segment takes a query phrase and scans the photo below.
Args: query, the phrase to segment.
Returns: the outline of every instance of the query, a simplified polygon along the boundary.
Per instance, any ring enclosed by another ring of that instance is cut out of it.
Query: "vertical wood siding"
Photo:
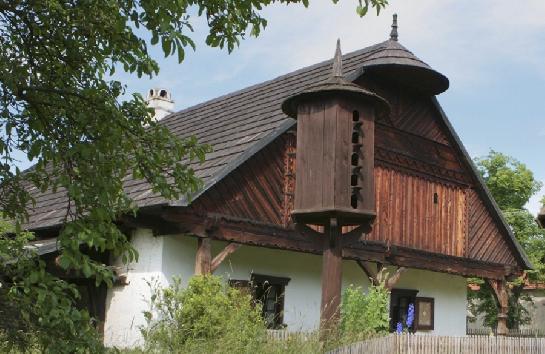
[[[431,181],[392,169],[380,166],[375,166],[375,183],[377,219],[375,221],[372,232],[368,235],[367,239],[386,242],[397,245],[455,256],[464,256],[466,227],[466,193],[464,189],[456,186]],[[434,194],[437,194],[437,203],[434,202]]]

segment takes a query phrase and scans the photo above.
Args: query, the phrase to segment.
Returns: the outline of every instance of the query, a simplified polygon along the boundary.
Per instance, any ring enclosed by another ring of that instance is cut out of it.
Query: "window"
[[[415,312],[414,317],[414,322],[410,331],[413,332],[417,330],[434,330],[434,299],[427,297],[417,297],[418,290],[402,289],[392,289],[390,301],[390,331],[395,332],[398,321],[402,323],[404,328],[406,328],[406,322],[409,305],[413,303]]]
[[[284,295],[285,287],[290,280],[289,278],[277,277],[258,274],[251,274],[251,281],[245,280],[229,280],[229,285],[239,290],[244,294],[250,294],[254,300],[254,304],[261,306],[262,310],[262,315],[268,328],[273,329],[283,328]]]
[[[258,274],[252,274],[252,283],[254,291],[254,298],[262,307],[262,315],[268,328],[273,329],[277,329],[283,327],[284,295],[285,287],[291,279],[288,278],[276,277]]]
[[[405,328],[407,315],[409,304],[415,304],[417,294],[419,290],[397,289],[392,289],[391,293],[390,304],[390,331],[395,332],[398,321],[402,323]],[[414,324],[412,330],[410,331],[414,331]]]

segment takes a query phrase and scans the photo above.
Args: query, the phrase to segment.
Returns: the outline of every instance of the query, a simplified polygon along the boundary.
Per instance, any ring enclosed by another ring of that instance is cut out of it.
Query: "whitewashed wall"
[[[430,334],[443,335],[452,335],[461,336],[466,335],[467,294],[465,278],[457,276],[441,273],[420,270],[410,269],[402,275],[396,287],[399,288],[414,289],[419,290],[417,296],[434,298],[434,331],[425,331]]]
[[[174,275],[180,277],[185,285],[194,272],[195,252],[197,244],[196,239],[180,235],[172,236],[153,237],[149,230],[138,230],[131,241],[140,254],[139,263],[128,265],[128,285],[115,287],[108,291],[105,330],[105,342],[106,346],[129,347],[141,344],[140,326],[145,323],[142,312],[148,309],[149,288],[146,281],[156,279],[163,284],[168,284]],[[249,280],[252,272],[256,273],[291,278],[285,292],[285,306],[284,321],[290,331],[307,331],[316,329],[319,323],[321,288],[321,256],[249,246],[243,246],[225,260],[215,273],[227,279]],[[402,288],[419,290],[418,296],[434,297],[435,301],[435,330],[431,333],[445,335],[465,335],[466,300],[465,279],[461,277],[439,273],[411,269],[403,274],[397,287]],[[353,284],[367,289],[369,282],[354,261],[345,261],[343,265],[343,287]],[[227,244],[222,242],[213,242],[213,253],[216,254]]]
[[[162,270],[162,264],[164,241],[164,237],[153,237],[150,230],[139,229],[133,235],[131,242],[139,254],[139,261],[123,266],[119,259],[113,264],[124,268],[127,273],[128,285],[118,285],[108,290],[106,301],[106,314],[104,330],[104,344],[109,347],[132,347],[141,344],[141,336],[139,327],[146,323],[142,312],[149,309],[150,288],[146,282],[157,281],[162,284],[167,284],[167,278]]]

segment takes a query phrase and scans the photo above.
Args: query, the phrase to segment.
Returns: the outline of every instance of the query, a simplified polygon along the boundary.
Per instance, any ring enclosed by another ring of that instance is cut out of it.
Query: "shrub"
[[[389,324],[388,311],[388,292],[383,285],[370,287],[367,295],[358,287],[351,286],[344,291],[342,304],[340,331],[326,340],[327,343],[320,343],[318,332],[292,336],[287,340],[276,340],[267,336],[266,326],[261,317],[260,306],[254,306],[250,295],[245,295],[238,290],[230,287],[219,277],[210,275],[193,277],[186,288],[182,288],[179,279],[174,279],[173,284],[166,288],[161,288],[156,284],[150,284],[152,291],[150,310],[144,313],[148,324],[141,329],[145,340],[144,352],[161,353],[165,352],[188,353],[262,353],[266,354],[287,353],[319,353],[342,344],[348,343],[387,333]],[[129,351],[135,353],[141,350]]]
[[[146,341],[144,349],[148,352],[178,352],[191,353],[195,352],[226,353],[240,353],[259,352],[260,347],[266,340],[266,328],[257,306],[252,306],[250,295],[245,295],[236,289],[231,288],[224,283],[220,277],[210,275],[193,277],[185,290],[181,287],[179,279],[175,279],[170,287],[160,289],[156,286],[152,286],[151,308],[145,315],[148,327],[141,329]]]
[[[361,287],[355,287],[352,285],[344,290],[341,308],[341,318],[340,329],[341,339],[346,342],[361,340],[374,336],[387,334],[389,326],[389,295],[388,291],[383,284],[376,286],[370,286],[366,295],[363,291]]]

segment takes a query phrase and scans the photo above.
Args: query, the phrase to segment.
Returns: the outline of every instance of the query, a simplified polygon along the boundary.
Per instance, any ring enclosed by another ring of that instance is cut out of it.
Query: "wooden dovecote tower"
[[[297,224],[309,224],[325,226],[322,271],[321,330],[333,329],[338,321],[341,296],[342,266],[342,257],[341,228],[345,225],[356,225],[368,230],[375,218],[374,155],[374,124],[376,113],[388,111],[389,105],[383,98],[370,91],[348,81],[342,76],[342,56],[338,39],[330,78],[286,99],[282,105],[283,112],[297,120],[297,160],[294,210],[291,215]]]
[[[296,223],[325,225],[333,218],[341,225],[370,225],[376,217],[373,174],[374,162],[374,122],[377,112],[388,111],[388,103],[382,98],[374,93],[348,81],[342,76],[342,57],[338,40],[331,76],[327,81],[318,84],[290,97],[283,102],[282,108],[285,113],[297,120],[297,157],[295,199],[292,217]]]

